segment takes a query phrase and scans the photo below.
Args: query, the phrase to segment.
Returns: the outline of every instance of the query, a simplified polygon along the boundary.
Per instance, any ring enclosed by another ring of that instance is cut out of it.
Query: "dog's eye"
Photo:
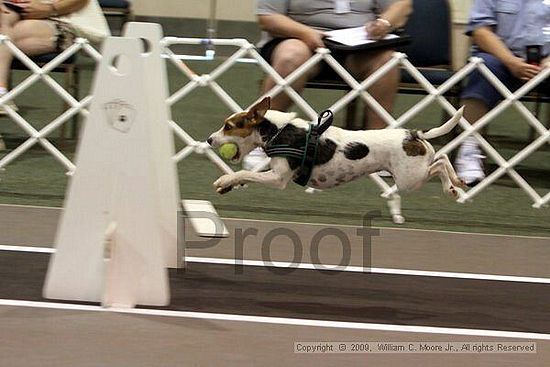
[[[227,131],[232,129],[232,126],[228,124],[225,124],[224,126],[224,130]]]

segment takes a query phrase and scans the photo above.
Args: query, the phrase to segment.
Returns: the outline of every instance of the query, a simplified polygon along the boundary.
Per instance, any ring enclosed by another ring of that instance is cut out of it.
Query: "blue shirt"
[[[545,26],[549,32],[550,20],[550,0],[474,0],[471,11],[469,23],[466,29],[466,34],[469,35],[475,30],[481,27],[491,27],[494,31],[511,51],[516,55],[525,59],[525,49],[527,45],[539,45],[543,46],[542,54],[547,56],[550,52],[550,43],[549,39],[550,35],[544,33]]]

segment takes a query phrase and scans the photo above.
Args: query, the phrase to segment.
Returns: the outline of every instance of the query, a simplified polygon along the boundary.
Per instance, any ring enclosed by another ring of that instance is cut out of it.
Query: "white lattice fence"
[[[80,38],[76,39],[74,44],[65,50],[41,68],[32,60],[15,46],[9,38],[4,35],[0,35],[0,44],[5,45],[19,61],[27,67],[33,73],[25,79],[6,94],[0,98],[0,104],[5,110],[12,121],[28,134],[27,140],[5,156],[0,161],[0,169],[2,169],[29,149],[36,144],[40,144],[67,169],[69,174],[75,169],[74,164],[48,140],[48,136],[62,125],[68,122],[75,115],[80,113],[87,117],[86,107],[90,103],[92,96],[86,96],[78,101],[55,80],[49,74],[60,65],[80,52],[84,52],[97,61],[102,57],[94,47],[90,45],[86,39]],[[7,103],[38,82],[40,80],[44,81],[52,92],[63,100],[69,108],[60,115],[39,130],[35,128]]]
[[[472,126],[464,118],[460,122],[463,132],[436,153],[447,153],[454,149],[471,134],[476,137],[485,151],[499,167],[481,182],[458,199],[461,203],[476,196],[503,175],[508,174],[529,197],[537,209],[550,201],[550,193],[541,196],[514,168],[542,146],[550,141],[550,132],[519,100],[549,76],[550,68],[546,68],[540,74],[512,94],[487,68],[479,58],[474,58],[445,83],[436,88],[409,62],[405,54],[396,52],[389,62],[363,81],[357,81],[335,60],[327,49],[318,49],[312,58],[284,79],[259,55],[253,44],[243,39],[214,39],[209,41],[215,46],[232,46],[238,49],[208,74],[198,75],[182,63],[180,57],[173,52],[171,47],[177,45],[204,45],[204,39],[166,37],[161,41],[165,56],[189,80],[167,99],[167,105],[171,107],[200,88],[208,88],[233,112],[241,111],[248,106],[240,106],[230,94],[218,83],[218,79],[242,58],[253,59],[261,70],[275,79],[276,85],[267,95],[275,95],[285,91],[308,118],[315,122],[317,113],[303,97],[291,88],[293,81],[318,63],[323,61],[330,65],[352,89],[329,108],[337,113],[359,95],[369,107],[375,109],[391,128],[406,127],[407,123],[435,101],[450,115],[457,111],[444,96],[447,91],[465,78],[475,69],[479,69],[504,96],[504,100]],[[102,57],[86,40],[80,39],[48,64],[41,68],[26,56],[6,37],[2,35],[0,42],[6,45],[16,57],[32,71],[31,75],[0,99],[0,105],[4,106],[11,120],[29,135],[28,139],[0,160],[0,169],[5,167],[35,144],[40,144],[70,172],[75,169],[74,164],[47,140],[50,133],[71,119],[77,113],[87,115],[86,109],[92,98],[90,94],[78,101],[73,97],[49,75],[52,70],[78,52],[85,52],[97,61]],[[427,95],[396,119],[385,111],[367,91],[383,75],[396,66],[404,67],[426,91]],[[507,161],[486,139],[479,134],[479,130],[493,121],[510,105],[515,106],[540,136]],[[49,87],[69,105],[69,109],[38,131],[6,103],[20,94],[39,79],[43,80]],[[205,142],[198,141],[185,131],[185,122],[168,121],[175,134],[186,146],[173,157],[178,162],[193,153],[205,154],[218,168],[227,173],[233,172]],[[380,187],[384,196],[390,199],[392,214],[399,216],[399,198],[395,186],[391,187],[374,173],[370,178]]]
[[[550,199],[550,193],[541,197],[533,187],[513,168],[550,140],[550,133],[538,119],[519,100],[547,78],[550,73],[550,68],[546,68],[538,75],[512,94],[487,68],[481,58],[474,57],[443,84],[436,88],[410,63],[405,54],[395,52],[391,61],[362,81],[355,80],[331,55],[328,49],[318,49],[313,57],[285,78],[281,77],[258,53],[253,46],[245,40],[211,40],[215,46],[236,46],[240,49],[209,75],[193,76],[192,85],[188,84],[171,97],[177,100],[198,86],[209,86],[232,111],[242,110],[228,94],[221,90],[215,80],[240,58],[247,56],[255,60],[261,69],[275,80],[276,86],[266,94],[272,96],[285,91],[307,117],[314,121],[318,113],[290,86],[294,81],[320,62],[324,61],[331,66],[342,79],[350,86],[351,90],[330,107],[335,113],[341,110],[354,99],[359,96],[385,120],[389,128],[403,127],[415,117],[435,101],[451,116],[457,111],[443,95],[477,69],[502,93],[504,100],[473,126],[464,119],[460,120],[460,125],[465,131],[437,152],[437,155],[445,154],[456,148],[469,136],[474,135],[481,146],[499,167],[479,184],[461,196],[457,201],[464,202],[472,198],[504,174],[508,174],[533,201],[533,206],[538,208],[547,204]],[[426,91],[427,95],[396,119],[384,110],[380,105],[366,90],[394,66],[404,67]],[[507,161],[486,139],[479,134],[479,130],[492,121],[510,105],[514,105],[540,136]],[[383,196],[388,197],[397,192],[396,186],[390,187],[378,175],[374,174],[370,176],[383,191]],[[177,38],[165,39],[167,49],[174,44],[200,44],[205,42],[201,39]],[[177,56],[167,51],[174,64],[179,62]]]

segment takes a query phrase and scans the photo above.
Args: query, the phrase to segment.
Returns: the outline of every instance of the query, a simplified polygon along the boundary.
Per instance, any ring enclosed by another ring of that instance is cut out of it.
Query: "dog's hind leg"
[[[454,185],[449,174],[447,167],[447,163],[445,159],[439,158],[432,163],[429,168],[429,176],[430,178],[435,176],[439,177],[441,181],[443,186],[443,190],[454,198],[457,199],[459,196],[459,191],[458,187]]]
[[[442,154],[438,159],[444,161],[444,165],[447,172],[451,181],[455,186],[460,187],[466,187],[466,183],[461,179],[459,178],[450,161],[447,155],[446,154]]]
[[[388,198],[388,202],[387,202],[393,222],[397,224],[401,224],[405,223],[405,219],[402,214],[401,211],[401,198],[399,194],[395,193],[394,193]]]

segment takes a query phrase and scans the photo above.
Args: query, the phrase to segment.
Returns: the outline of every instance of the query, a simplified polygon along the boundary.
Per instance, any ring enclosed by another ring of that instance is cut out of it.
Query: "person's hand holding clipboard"
[[[386,35],[390,33],[392,29],[391,23],[387,20],[383,18],[378,18],[373,21],[369,22],[365,27],[369,39],[374,40],[378,40],[383,39]]]
[[[385,32],[380,32],[375,28],[373,27],[374,35],[367,33],[367,27],[363,26],[325,32],[324,44],[328,47],[326,48],[344,51],[356,51],[369,50],[383,48],[390,48],[402,46],[410,43],[410,36],[402,34],[398,35]]]

